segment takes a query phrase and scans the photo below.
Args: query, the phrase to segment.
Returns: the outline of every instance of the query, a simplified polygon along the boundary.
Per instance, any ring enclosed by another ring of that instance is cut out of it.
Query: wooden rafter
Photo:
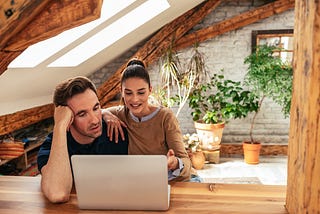
[[[0,75],[5,71],[8,66],[12,61],[14,59],[18,56],[23,52],[23,50],[21,51],[8,52],[6,51],[0,51]]]
[[[94,20],[100,17],[101,8],[102,4],[102,0],[56,0],[51,2],[50,6],[45,10],[40,13],[26,28],[17,35],[9,40],[4,50],[9,51],[14,51],[18,50],[23,49],[33,44],[38,42],[55,36],[64,31],[84,24]]]
[[[24,50],[29,46],[36,43],[55,36],[64,31],[81,25],[96,19],[100,17],[101,8],[102,4],[102,0],[79,0],[69,1],[71,0],[34,1],[24,0],[26,1],[19,0],[21,1],[15,1],[18,5],[16,9],[11,10],[17,11],[6,20],[6,18],[0,16],[0,58],[6,60],[0,63],[0,75],[6,70],[9,63],[13,60]],[[0,7],[10,8],[7,2],[11,1],[5,1],[0,4]]]
[[[0,117],[0,135],[3,135],[30,125],[42,120],[52,117],[54,108],[53,109],[53,104],[48,104],[46,105],[45,105],[29,109],[6,115]]]
[[[21,0],[16,1],[2,1],[0,4],[0,11],[1,9],[0,18],[0,49],[3,49],[8,41],[12,38],[20,31],[23,29],[47,6],[50,1],[49,0],[37,1]]]
[[[193,44],[197,42],[202,42],[206,40],[236,29],[240,28],[276,14],[278,14],[288,10],[289,9],[294,8],[294,0],[278,0],[278,1],[271,3],[265,5],[255,9],[242,13],[239,15],[226,20],[220,22],[214,25],[207,27],[184,36],[175,43],[175,49],[179,50],[188,47]]]

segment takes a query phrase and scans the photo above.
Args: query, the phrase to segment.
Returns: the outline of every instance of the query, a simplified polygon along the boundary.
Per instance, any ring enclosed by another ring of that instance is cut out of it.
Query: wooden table
[[[179,182],[171,184],[171,196],[170,207],[167,213],[252,213],[256,214],[263,213],[269,214],[276,213],[286,213],[285,204],[286,186],[273,186],[250,184],[214,184],[198,183]],[[73,193],[69,202],[61,204],[51,204],[42,194],[40,188],[40,177],[6,176],[0,176],[0,214],[11,213],[22,213],[89,213],[144,213],[141,211],[108,211],[86,210],[79,210],[77,206],[77,201],[76,194]]]

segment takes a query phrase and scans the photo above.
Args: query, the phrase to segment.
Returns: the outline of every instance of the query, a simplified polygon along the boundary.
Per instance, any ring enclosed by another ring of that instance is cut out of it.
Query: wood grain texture
[[[272,144],[262,144],[261,150],[260,151],[260,155],[263,156],[278,156],[276,155],[282,156],[286,156],[288,153],[288,145]],[[220,155],[226,157],[236,155],[243,155],[243,151],[242,144],[226,144],[222,143],[221,146],[220,151]]]
[[[9,51],[15,51],[27,48],[29,46],[43,40],[53,37],[66,30],[76,27],[94,20],[100,17],[100,13],[102,4],[102,0],[55,0],[50,2],[50,5],[47,6],[46,10],[42,10],[25,28],[16,35],[9,40],[4,50]]]
[[[50,0],[21,1],[3,1],[0,5],[1,9],[10,8],[15,11],[11,17],[7,18],[0,16],[0,59],[6,59],[5,61],[0,63],[0,76],[7,68],[8,64],[18,56],[24,50],[31,45],[44,40],[55,36],[64,31],[81,25],[96,19],[100,17],[101,8],[102,4],[102,0],[56,0],[48,1]],[[7,2],[16,2],[16,9]]]
[[[47,6],[50,1],[48,0],[36,0],[32,1],[26,0],[16,0],[14,1],[1,1],[0,6],[0,50],[4,48],[8,40],[13,37],[20,31],[25,28],[27,24],[28,24]]]
[[[23,52],[23,51],[8,52],[6,51],[0,51],[0,75],[4,72],[5,72],[6,69],[11,62]]]
[[[179,182],[175,183],[171,183],[170,206],[169,210],[161,213],[209,213],[262,214],[275,214],[288,213],[284,207],[286,187],[278,185],[277,186],[248,184],[218,184],[200,183]],[[6,176],[0,176],[0,213],[4,214],[19,213],[54,213],[58,212],[69,213],[100,213],[106,211],[88,210],[78,210],[76,194],[73,191],[69,202],[61,204],[52,204],[45,199],[40,190],[40,177]],[[107,211],[108,213],[146,213],[142,211]],[[147,213],[159,213],[150,211]]]
[[[53,116],[54,108],[53,104],[49,104],[41,106],[21,111],[11,114],[0,116],[0,135],[3,135],[30,125]]]
[[[294,53],[293,68],[294,72],[293,85],[293,92],[290,116],[289,149],[288,164],[288,185],[286,205],[290,213],[320,213],[320,187],[319,183],[320,171],[320,71],[320,15],[320,6],[319,1],[313,0],[296,1],[295,13],[294,42]]]

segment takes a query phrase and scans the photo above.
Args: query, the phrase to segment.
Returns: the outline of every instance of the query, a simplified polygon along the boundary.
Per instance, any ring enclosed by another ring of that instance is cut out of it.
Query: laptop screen
[[[77,194],[79,208],[84,209],[101,209],[124,210],[167,210],[169,206],[168,177],[167,164],[167,158],[163,155],[73,155],[71,158],[74,177],[75,186]]]

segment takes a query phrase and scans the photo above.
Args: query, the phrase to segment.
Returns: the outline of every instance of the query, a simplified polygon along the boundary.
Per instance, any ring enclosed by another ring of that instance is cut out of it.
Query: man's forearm
[[[68,152],[67,145],[66,133],[65,129],[60,128],[56,127],[54,128],[51,151],[48,162],[41,170],[42,177],[41,184],[42,190],[44,194],[51,202],[56,203],[64,202],[68,201],[72,187],[73,182],[71,169],[70,165]]]

